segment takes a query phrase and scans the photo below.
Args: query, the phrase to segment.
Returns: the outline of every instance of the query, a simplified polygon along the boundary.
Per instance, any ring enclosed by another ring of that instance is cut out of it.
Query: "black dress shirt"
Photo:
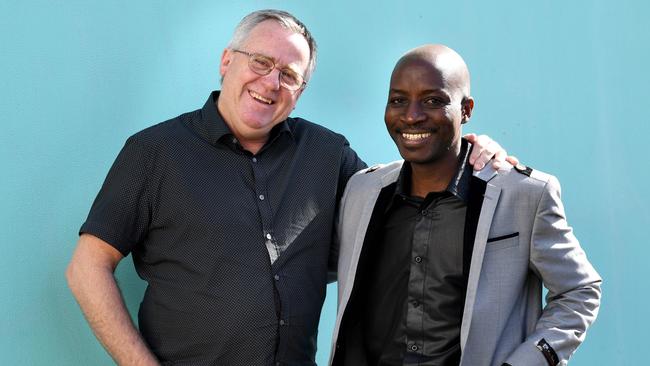
[[[431,192],[424,198],[410,196],[411,171],[408,163],[404,164],[398,180],[392,187],[394,192],[385,210],[378,239],[368,252],[366,296],[362,324],[364,342],[369,365],[430,365],[443,366],[458,365],[460,358],[460,330],[472,248],[483,191],[477,190],[480,194],[471,195],[472,169],[467,162],[469,151],[468,144],[463,140],[457,172],[446,190],[442,192]],[[468,212],[470,200],[472,209]]]
[[[243,150],[215,108],[219,92],[213,92],[202,108],[146,129],[129,138],[112,167],[80,231],[102,238],[125,255],[132,254],[137,272],[148,284],[139,312],[139,328],[150,348],[163,363],[178,365],[314,365],[317,327],[326,287],[330,252],[333,224],[337,203],[350,176],[365,166],[342,136],[302,119],[290,118],[274,127],[266,144],[256,155]]]

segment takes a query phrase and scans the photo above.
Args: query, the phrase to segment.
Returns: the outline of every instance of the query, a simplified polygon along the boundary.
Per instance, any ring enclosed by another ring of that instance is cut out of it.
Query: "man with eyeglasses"
[[[316,44],[305,26],[290,14],[272,9],[251,13],[241,21],[221,59],[222,91],[212,93],[203,107],[141,131],[129,138],[113,165],[80,231],[80,239],[66,274],[71,289],[98,339],[119,365],[314,365],[317,327],[330,269],[335,267],[337,249],[330,245],[337,203],[351,174],[366,166],[342,136],[303,119],[289,117],[315,66]],[[131,252],[138,275],[149,283],[139,309],[139,331],[135,328],[124,305],[113,274],[116,265]],[[497,150],[501,162],[505,152],[487,138],[472,158],[476,168],[484,165]]]

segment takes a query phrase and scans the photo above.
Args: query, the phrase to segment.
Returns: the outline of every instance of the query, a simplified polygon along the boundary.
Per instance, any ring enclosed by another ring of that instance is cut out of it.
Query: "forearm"
[[[584,340],[586,331],[596,317],[600,300],[600,281],[597,280],[546,301],[548,302],[536,324],[535,329],[527,338],[505,361],[512,365],[566,365],[570,357]],[[545,343],[549,348],[545,349]]]
[[[157,359],[149,349],[134,325],[126,308],[113,274],[114,266],[118,263],[110,264],[86,255],[81,244],[67,270],[66,275],[69,286],[91,328],[98,339],[118,365],[159,365]]]
[[[602,280],[591,264],[566,220],[560,197],[560,186],[556,178],[550,177],[538,205],[531,240],[530,268],[543,282],[548,291],[546,304],[538,320],[534,330],[523,345],[505,361],[511,364],[536,364],[531,360],[557,359],[559,365],[565,365],[577,348],[584,340],[587,330],[597,317],[601,296],[601,284]],[[540,358],[542,354],[548,357]]]

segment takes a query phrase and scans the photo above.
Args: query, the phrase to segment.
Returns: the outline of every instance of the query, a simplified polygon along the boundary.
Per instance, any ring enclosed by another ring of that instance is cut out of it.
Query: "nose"
[[[279,90],[280,88],[280,72],[281,71],[276,68],[272,69],[267,75],[261,77],[263,83],[267,89],[268,90]]]
[[[421,106],[417,103],[409,103],[408,107],[406,108],[405,112],[400,119],[404,122],[411,124],[418,123],[426,119],[426,115],[423,112]]]

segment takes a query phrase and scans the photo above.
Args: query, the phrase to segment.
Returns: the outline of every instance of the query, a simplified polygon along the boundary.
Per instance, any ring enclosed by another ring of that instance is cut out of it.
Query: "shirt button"
[[[280,280],[280,276],[276,274],[275,276],[274,274],[274,278],[277,282],[278,281]]]
[[[266,234],[266,239],[271,240],[272,239],[272,235],[269,233]]]
[[[259,194],[259,199],[262,200],[266,199],[265,198],[265,196],[261,194],[260,196]]]
[[[411,345],[411,348],[410,346],[411,351],[416,351],[418,350],[418,346],[416,345]]]
[[[422,210],[421,213],[423,216],[427,216],[429,214],[428,210]]]
[[[256,157],[253,157],[252,160],[252,162],[256,163],[257,161]]]
[[[413,306],[416,307],[420,304],[419,303],[417,300],[413,300],[412,303]]]
[[[285,321],[281,319],[279,322],[280,325],[283,326],[285,325]]]
[[[422,262],[422,258],[420,256],[416,256],[415,258],[415,262],[418,263]]]

